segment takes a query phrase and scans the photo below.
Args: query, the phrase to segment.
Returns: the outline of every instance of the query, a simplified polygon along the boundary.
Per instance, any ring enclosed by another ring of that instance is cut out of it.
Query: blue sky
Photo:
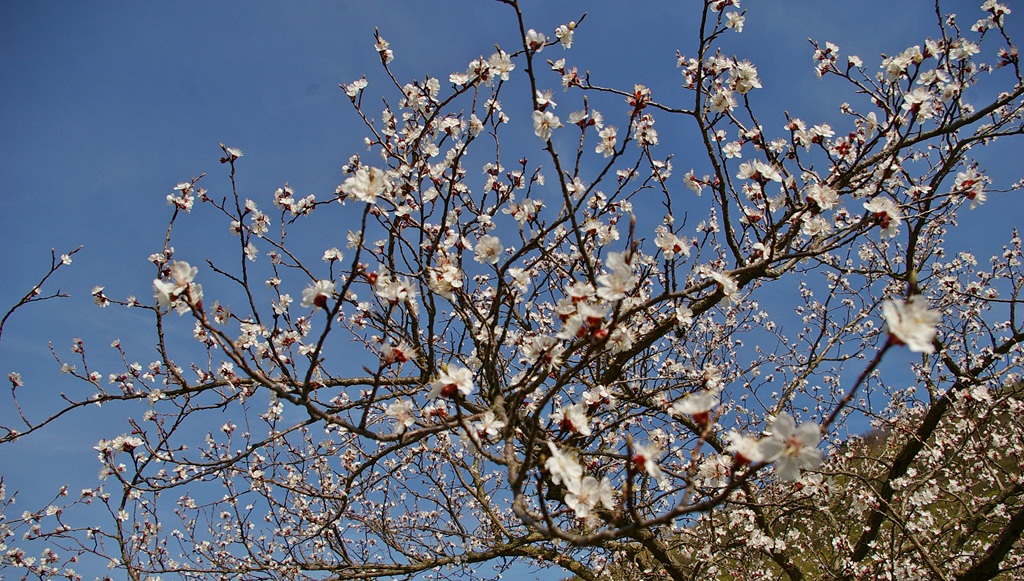
[[[0,348],[0,377],[17,369],[44,399],[69,387],[57,373],[46,342],[65,355],[73,337],[89,339],[98,357],[114,337],[132,347],[141,362],[153,358],[152,336],[145,313],[93,307],[88,291],[103,284],[110,295],[150,297],[154,270],[145,258],[161,246],[170,210],[163,200],[175,184],[207,171],[203,184],[212,192],[229,193],[218,143],[244,149],[240,172],[243,194],[268,205],[273,191],[287,181],[301,194],[329,195],[342,178],[340,168],[350,154],[363,151],[363,129],[338,85],[366,75],[372,84],[384,83],[372,39],[375,25],[398,55],[392,69],[402,81],[463,71],[470,59],[493,52],[494,43],[513,47],[516,30],[510,9],[493,1],[311,2],[52,3],[0,2],[0,267],[6,275],[0,289],[0,310],[5,311],[45,272],[51,247],[60,253],[84,244],[71,267],[60,271],[50,288],[71,292],[74,298],[27,307],[7,325]],[[851,96],[840,83],[815,79],[807,37],[835,41],[845,54],[856,53],[874,67],[881,51],[891,54],[921,41],[936,28],[930,1],[781,0],[777,2],[749,2],[746,30],[725,40],[725,47],[758,65],[764,89],[756,96],[766,127],[779,132],[784,109],[811,122],[834,121],[838,104]],[[527,24],[550,35],[556,26],[589,13],[568,56],[579,68],[592,70],[595,82],[627,89],[636,81],[649,85],[660,100],[679,88],[674,51],[693,55],[697,1],[658,1],[627,3],[616,1],[558,2],[524,1]],[[0,472],[13,490],[54,482],[96,477],[95,440],[123,432],[124,427],[98,429],[94,417],[83,414],[15,446],[0,447]],[[979,252],[1005,241],[1023,206],[1013,193],[965,216],[962,233]],[[994,167],[1019,168],[1017,149],[1002,146],[986,154]],[[979,17],[978,2],[943,2],[944,10],[961,13],[964,28]],[[208,224],[199,217],[185,227],[197,253],[204,251]],[[677,150],[686,153],[686,138],[665,133],[662,142],[679,141]],[[522,147],[539,148],[531,132],[524,125]],[[1011,16],[1011,30],[1020,32],[1023,7]],[[559,59],[563,49],[552,46],[540,56]],[[688,170],[684,155],[676,160],[677,176]],[[995,171],[997,187],[1015,176]],[[8,401],[2,400],[0,417],[9,418]],[[542,76],[557,93],[558,78]],[[566,112],[579,107],[566,96]]]

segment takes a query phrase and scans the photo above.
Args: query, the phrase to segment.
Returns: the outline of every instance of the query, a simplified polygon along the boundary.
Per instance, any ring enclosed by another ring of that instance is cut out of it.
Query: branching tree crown
[[[573,35],[588,34],[584,15],[551,31],[535,31],[516,0],[502,0],[518,43],[497,48],[445,78],[397,79],[388,40],[375,36],[383,74],[340,85],[366,129],[366,151],[349,157],[336,191],[304,197],[284,183],[269,200],[245,193],[236,183],[249,161],[233,144],[220,146],[230,192],[206,191],[202,176],[178,184],[166,198],[172,209],[163,248],[153,254],[153,298],[118,298],[101,286],[92,291],[96,305],[147,310],[155,322],[156,361],[137,363],[136,346],[113,345],[125,364],[118,370],[93,371],[82,343],[62,369],[90,391],[50,416],[19,408],[19,419],[0,428],[0,444],[13,445],[78,407],[136,401],[127,424],[96,445],[103,483],[82,490],[66,486],[51,506],[17,515],[0,485],[0,566],[27,578],[76,577],[75,561],[99,554],[126,578],[330,579],[491,577],[519,562],[585,579],[1024,579],[1024,419],[1021,391],[1021,238],[1009,231],[1003,251],[989,260],[946,244],[958,218],[998,191],[973,153],[996,140],[1020,135],[1024,91],[1017,50],[1005,28],[1009,6],[986,0],[975,14],[946,15],[937,1],[935,36],[871,65],[827,41],[812,41],[813,72],[851,90],[834,125],[790,117],[782,128],[758,123],[759,72],[751,61],[718,50],[724,37],[742,32],[746,15],[737,0],[704,0],[693,54],[677,55],[683,88],[663,96],[642,85],[613,87],[573,65]],[[235,260],[224,263],[174,252],[175,228],[198,211],[218,215],[234,235]],[[677,157],[659,128],[680,122],[699,138]],[[315,248],[288,239],[323,214],[331,217]],[[65,517],[88,504],[106,507],[106,519],[79,526]],[[24,379],[12,372],[15,405]],[[526,136],[534,146],[509,151]]]

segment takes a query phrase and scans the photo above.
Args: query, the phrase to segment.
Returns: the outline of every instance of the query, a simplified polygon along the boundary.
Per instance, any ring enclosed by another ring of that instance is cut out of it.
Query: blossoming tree
[[[546,32],[534,30],[515,0],[501,0],[520,39],[444,78],[396,79],[389,42],[377,35],[381,87],[362,79],[341,86],[366,128],[367,153],[350,157],[336,192],[301,197],[285,184],[269,200],[246,196],[235,183],[247,160],[237,148],[221,146],[232,191],[212,193],[197,178],[179,184],[166,199],[173,208],[164,247],[149,258],[155,266],[152,299],[118,298],[96,287],[96,304],[149,310],[155,322],[158,360],[135,364],[132,346],[114,345],[126,364],[113,372],[92,371],[80,343],[63,370],[90,390],[53,416],[24,414],[0,431],[4,444],[30,436],[73,408],[126,401],[132,417],[96,446],[104,482],[77,495],[69,488],[49,507],[0,520],[0,563],[34,578],[67,574],[82,555],[101,555],[128,577],[336,579],[493,576],[515,563],[558,568],[579,578],[952,579],[1024,578],[1023,401],[1021,397],[1021,239],[1009,231],[1003,252],[984,262],[945,241],[960,215],[985,202],[994,185],[973,153],[996,140],[1020,134],[1024,87],[1015,46],[1005,28],[1010,8],[989,0],[973,15],[938,14],[935,36],[870,66],[828,42],[813,42],[811,67],[822,80],[852,89],[837,126],[790,117],[782,127],[759,124],[759,73],[750,60],[718,51],[722,37],[742,32],[746,17],[737,0],[704,0],[695,52],[677,56],[683,87],[674,94],[656,95],[643,84],[617,89],[572,66],[573,35],[586,33],[584,17]],[[222,216],[239,254],[231,266],[174,253],[175,225],[202,210]],[[324,213],[349,226],[323,231],[317,248],[288,239]],[[675,159],[658,127],[684,124],[696,139]],[[78,526],[63,516],[88,504],[106,507],[107,520]],[[525,134],[534,144],[518,153],[501,146]],[[185,325],[193,332],[191,345],[172,337]],[[10,375],[14,403],[24,379]],[[385,96],[382,112],[368,105]]]

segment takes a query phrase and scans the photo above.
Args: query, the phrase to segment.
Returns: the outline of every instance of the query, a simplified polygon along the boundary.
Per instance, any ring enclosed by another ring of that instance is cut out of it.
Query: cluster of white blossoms
[[[815,469],[822,463],[824,455],[817,447],[820,440],[820,427],[812,423],[805,423],[797,428],[793,417],[783,411],[772,423],[769,436],[761,439],[731,431],[725,435],[729,443],[727,450],[733,454],[733,462],[736,467],[762,463],[775,463],[777,476],[784,481],[795,481],[800,479],[800,469]],[[712,411],[720,404],[720,386],[716,385],[709,389],[688,394],[673,403],[668,412],[674,416],[690,416],[697,425],[704,429],[710,429],[713,425]]]
[[[416,287],[408,277],[402,276],[393,276],[383,265],[376,273],[367,273],[367,279],[373,286],[375,295],[393,305],[406,303],[413,309],[417,308],[414,299],[417,295]]]
[[[751,464],[775,463],[777,476],[784,481],[795,481],[800,479],[800,469],[815,469],[822,463],[824,455],[817,447],[820,440],[820,427],[808,422],[796,428],[795,420],[786,412],[778,416],[771,426],[769,436],[761,439],[731,431],[726,435],[729,443],[726,449],[733,454],[734,465],[739,467]]]
[[[554,443],[547,442],[550,454],[545,462],[545,468],[549,473],[551,482],[555,485],[562,485],[567,490],[564,500],[567,506],[575,512],[578,518],[585,519],[589,517],[594,509],[599,504],[610,510],[614,507],[614,496],[612,487],[607,477],[602,477],[600,481],[591,475],[584,476],[582,467],[577,460],[569,455],[558,450]]]
[[[730,443],[726,450],[734,454],[733,466],[740,467],[750,464],[775,464],[777,478],[784,481],[798,481],[802,470],[813,470],[821,465],[825,454],[817,447],[820,441],[820,427],[810,422],[798,427],[789,413],[782,413],[773,421],[768,437],[759,439],[731,432],[726,436]],[[546,442],[550,452],[544,466],[553,484],[564,486],[566,490],[565,503],[582,519],[586,519],[599,502],[610,510],[613,505],[613,488],[606,476],[599,480],[592,476],[584,476],[584,469],[571,454],[561,452],[553,442]],[[632,446],[632,455],[629,460],[636,472],[652,478],[663,488],[669,483],[657,461],[663,452],[658,444],[637,444]],[[718,392],[707,391],[694,394],[679,401],[672,408],[673,413],[693,415],[698,424],[707,425],[710,411],[718,402]],[[574,413],[569,407],[560,414],[565,422],[570,422]]]
[[[708,274],[709,277],[713,279],[722,295],[722,301],[727,301],[736,305],[740,300],[739,291],[739,287],[736,281],[726,273],[716,271]]]
[[[449,77],[449,81],[455,86],[464,86],[473,83],[480,83],[486,86],[491,86],[495,80],[507,81],[511,72],[515,69],[515,65],[512,61],[510,55],[499,49],[497,53],[493,53],[487,60],[482,57],[471,62],[465,73],[452,73]]]
[[[190,212],[193,206],[197,194],[201,199],[206,193],[201,189],[196,189],[193,183],[189,182],[183,182],[176,185],[172,194],[168,194],[166,198],[168,205],[175,207],[186,212]]]
[[[897,345],[963,361],[1002,346],[1012,355],[1020,340],[976,339],[994,301],[1013,301],[1003,289],[1019,287],[1019,262],[981,273],[973,256],[957,255],[964,268],[937,264],[943,233],[961,210],[984,203],[993,181],[975,163],[949,156],[990,130],[979,118],[937,140],[927,136],[969,110],[961,95],[973,84],[973,46],[950,24],[948,40],[927,42],[885,58],[876,76],[833,43],[812,43],[817,75],[861,76],[873,112],[840,105],[849,121],[809,122],[789,117],[773,130],[752,118],[762,81],[753,62],[712,49],[699,59],[678,58],[687,91],[695,94],[708,158],[672,175],[681,158],[657,145],[674,107],[655,101],[646,85],[606,89],[553,55],[550,87],[563,86],[564,126],[551,90],[515,61],[572,47],[576,22],[547,35],[523,28],[521,47],[475,59],[448,78],[394,82],[396,97],[371,116],[366,77],[341,87],[370,130],[364,141],[370,153],[350,156],[333,199],[350,206],[314,254],[283,237],[302,216],[340,206],[299,195],[286,183],[272,194],[281,218],[280,241],[273,239],[271,219],[250,200],[219,206],[192,183],[179,183],[167,202],[187,212],[198,199],[224,212],[245,256],[267,271],[267,289],[248,305],[202,307],[196,267],[171,259],[173,248],[154,256],[161,275],[152,283],[158,307],[196,316],[195,337],[231,361],[193,364],[199,389],[222,389],[226,397],[274,392],[267,444],[240,417],[207,436],[203,455],[228,467],[247,438],[251,496],[265,486],[281,548],[295,535],[321,543],[338,515],[309,510],[327,498],[345,498],[354,511],[375,507],[373,522],[346,517],[345,548],[377,560],[383,547],[415,566],[473,551],[507,546],[507,532],[543,529],[583,550],[562,556],[592,566],[620,539],[623,510],[641,527],[686,515],[686,529],[661,528],[658,540],[739,571],[747,562],[808,547],[807,537],[832,538],[828,566],[848,558],[847,539],[817,533],[823,519],[796,520],[824,506],[838,518],[850,504],[857,514],[841,527],[861,534],[861,513],[914,509],[904,527],[883,526],[881,538],[914,529],[933,542],[923,520],[946,492],[909,474],[889,481],[898,495],[886,500],[856,461],[887,462],[919,425],[918,410],[932,367],[914,366],[918,381],[897,398],[866,384],[845,386],[858,364]],[[170,359],[144,373],[141,365],[109,376],[110,384],[151,404],[146,420],[164,416],[180,393]],[[127,452],[139,457],[156,438],[144,429],[98,445],[105,475],[132,475]],[[877,458],[839,441],[865,417],[877,418],[890,440]],[[745,28],[738,0],[707,0],[715,36]],[[949,414],[1001,399],[984,376],[975,375]],[[514,71],[534,82],[511,103],[530,103],[512,125],[498,98],[515,89]],[[507,132],[532,130],[537,138],[517,162],[509,152]],[[326,431],[281,431],[290,404],[298,404],[297,422],[324,421]],[[1022,97],[990,111],[983,122],[1005,131]],[[979,31],[999,26],[1008,8],[987,0]],[[995,363],[990,376],[1017,387],[1020,363]],[[165,461],[180,482],[196,481],[194,463]],[[904,300],[883,301],[905,285],[907,263],[921,269]],[[940,318],[920,291],[951,307],[939,338]],[[63,372],[101,384],[99,374],[62,362]],[[395,55],[380,36],[375,46],[385,66]],[[325,543],[311,565],[337,562]],[[908,230],[914,233],[920,261],[906,255]],[[992,443],[1007,450],[1015,441],[1009,429]],[[966,411],[961,423],[942,421],[937,429],[955,431],[970,421]],[[91,296],[100,307],[114,302],[97,286]],[[925,451],[955,449],[932,436]],[[231,168],[242,152],[223,148]],[[612,568],[609,574],[633,579],[638,573]],[[1018,69],[1014,51],[999,68]],[[742,575],[708,567],[704,576]],[[851,568],[837,574],[873,578]],[[864,310],[879,303],[880,318]]]
[[[294,216],[304,215],[311,212],[315,203],[315,195],[311,194],[303,198],[296,200],[294,191],[287,183],[282,187],[277,189],[274,194],[273,203],[278,209],[288,211]],[[246,209],[255,213],[250,215],[253,225],[253,232],[259,235],[265,234],[270,220],[256,210],[255,205],[247,200]]]
[[[635,339],[633,330],[623,325],[611,325],[608,317],[617,302],[633,300],[634,290],[638,280],[634,273],[634,255],[629,252],[610,252],[605,260],[605,271],[596,277],[597,288],[586,282],[574,282],[565,287],[566,296],[560,299],[554,307],[555,314],[562,323],[562,330],[555,336],[562,340],[587,339],[596,343],[608,342],[608,346],[612,353],[624,352],[632,345]]]
[[[739,468],[752,464],[774,464],[777,477],[783,481],[800,481],[802,470],[814,470],[822,464],[825,455],[818,447],[821,438],[819,425],[808,423],[797,426],[792,416],[785,412],[778,415],[769,428],[769,436],[757,438],[731,431],[725,436],[729,443],[727,451],[733,454],[732,468],[722,465],[720,483],[724,483],[735,468]],[[553,485],[562,485],[566,491],[564,502],[581,519],[587,519],[599,503],[610,510],[613,506],[614,491],[607,477],[584,476],[584,469],[571,453],[561,451],[550,440],[547,444],[550,454],[543,465]],[[687,395],[673,404],[669,411],[673,416],[690,415],[698,425],[709,428],[712,422],[711,412],[719,404],[720,396],[717,388]],[[657,462],[663,451],[657,443],[631,445],[630,464],[636,473],[650,477],[663,487],[669,482]],[[560,409],[551,415],[563,430],[587,436],[590,432],[583,405],[575,404]]]
[[[655,244],[661,250],[663,257],[667,260],[671,260],[678,255],[685,257],[689,257],[693,244],[691,240],[685,237],[678,236],[670,232],[666,226],[662,225],[656,228],[656,233]]]
[[[601,154],[606,158],[614,155],[617,143],[617,129],[612,126],[608,126],[599,130],[600,141],[595,148],[595,153]]]
[[[427,286],[433,292],[449,301],[453,301],[455,293],[462,289],[464,276],[462,271],[458,266],[450,257],[445,254],[440,254],[438,258],[437,264],[429,269],[427,273]]]
[[[125,470],[125,465],[122,463],[115,464],[115,458],[118,454],[125,453],[131,454],[137,449],[144,445],[144,441],[137,437],[122,434],[110,440],[102,439],[93,448],[98,452],[97,456],[102,465],[99,473],[99,477],[102,481],[117,472],[121,472]]]
[[[98,453],[98,458],[104,462],[116,455],[123,452],[130,453],[143,445],[143,441],[135,436],[129,436],[122,434],[111,440],[101,439],[94,448]]]

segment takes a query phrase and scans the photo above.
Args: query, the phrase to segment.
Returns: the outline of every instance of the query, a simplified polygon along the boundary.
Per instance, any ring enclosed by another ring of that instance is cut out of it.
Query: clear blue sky
[[[403,81],[464,70],[470,59],[493,52],[495,43],[513,47],[516,28],[509,7],[483,0],[378,2],[10,2],[0,3],[0,267],[5,274],[0,290],[0,310],[4,311],[32,286],[48,265],[50,247],[61,253],[84,243],[85,248],[51,286],[74,294],[72,299],[28,307],[9,323],[0,346],[0,379],[16,369],[45,397],[70,387],[56,372],[46,341],[64,355],[73,337],[87,338],[100,358],[111,340],[119,337],[143,363],[153,358],[152,334],[144,313],[94,307],[88,294],[93,285],[105,285],[110,295],[150,297],[154,270],[145,257],[160,249],[170,210],[163,200],[175,184],[207,171],[203,185],[212,192],[229,193],[224,167],[217,163],[220,142],[245,150],[240,176],[244,194],[268,206],[274,190],[287,181],[301,194],[329,195],[342,179],[340,167],[351,153],[362,152],[363,130],[338,86],[366,75],[372,84],[384,82],[372,44],[375,25],[398,55],[392,70]],[[856,53],[872,68],[881,52],[894,53],[935,33],[932,3],[921,0],[780,0],[749,2],[745,32],[726,39],[727,49],[757,64],[764,89],[754,96],[768,130],[780,131],[784,109],[811,122],[836,122],[838,103],[853,97],[837,81],[822,82],[813,77],[809,38],[837,41],[844,54]],[[531,1],[523,3],[528,25],[551,35],[555,27],[589,12],[568,56],[574,65],[593,71],[595,82],[627,88],[637,81],[649,85],[661,101],[679,89],[675,50],[693,55],[698,1]],[[0,447],[0,471],[11,489],[26,489],[25,508],[58,480],[91,487],[99,467],[91,448],[99,437],[123,433],[125,425],[97,427],[94,417],[82,415],[16,446]],[[988,205],[965,217],[963,227],[980,251],[1005,241],[1024,204],[994,195]],[[944,10],[961,13],[965,29],[979,17],[979,1],[943,1]],[[1019,167],[1019,147],[996,149],[987,155],[1010,170]],[[1023,32],[1024,8],[1011,2],[1013,31]],[[197,253],[202,249],[204,223],[198,217],[192,225]],[[537,147],[524,115],[519,116],[528,144]],[[683,154],[675,160],[677,177],[690,168]],[[564,96],[566,113],[579,107],[577,98]],[[562,47],[550,47],[541,57],[560,58]],[[542,75],[559,99],[557,78]],[[0,418],[11,417],[6,398],[0,404]],[[994,172],[999,187],[1010,175]]]

